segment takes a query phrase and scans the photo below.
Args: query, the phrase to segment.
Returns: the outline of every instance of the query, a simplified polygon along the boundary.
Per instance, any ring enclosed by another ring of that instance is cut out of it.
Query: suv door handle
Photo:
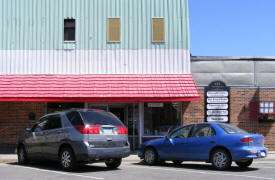
[[[210,143],[215,143],[216,141],[215,140],[211,140]]]

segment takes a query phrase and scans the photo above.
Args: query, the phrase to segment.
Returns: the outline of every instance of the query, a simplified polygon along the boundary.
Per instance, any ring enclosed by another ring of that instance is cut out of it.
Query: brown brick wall
[[[19,134],[21,134],[25,132],[25,126],[28,125],[33,125],[41,116],[45,114],[45,103],[22,102],[21,102],[0,102],[0,115],[1,113],[0,120],[0,152],[4,153],[5,152],[9,152],[13,151],[15,146],[16,140]],[[35,113],[35,116],[36,120],[29,120],[28,117],[28,113],[31,112]]]
[[[252,101],[275,101],[275,89],[238,89],[231,89],[230,96],[230,124],[237,126],[251,133],[257,133],[265,135],[265,146],[271,150],[275,151],[275,122],[264,122],[252,121],[250,118],[250,110],[249,103]],[[204,90],[200,89],[199,91],[201,95],[201,100],[198,102],[191,102],[183,104],[183,114],[184,124],[195,123],[200,122],[204,122],[205,111]]]

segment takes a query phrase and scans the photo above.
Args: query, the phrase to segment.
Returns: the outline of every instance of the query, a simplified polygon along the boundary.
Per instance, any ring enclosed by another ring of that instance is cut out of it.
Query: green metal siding
[[[0,0],[0,50],[62,50],[69,46],[75,49],[91,50],[94,49],[184,49],[189,49],[189,42],[188,5],[187,0]],[[151,43],[151,17],[165,17],[165,23],[166,43]],[[121,43],[107,43],[107,17],[121,17]],[[73,46],[63,43],[63,22],[64,18],[76,18],[76,42]]]

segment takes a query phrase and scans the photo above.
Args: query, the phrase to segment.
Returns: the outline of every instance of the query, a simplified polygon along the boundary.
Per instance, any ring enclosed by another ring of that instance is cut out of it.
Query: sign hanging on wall
[[[224,82],[220,81],[215,81],[211,83],[210,83],[208,87],[205,88],[205,121],[208,122],[229,122],[230,110],[230,88],[226,86]]]

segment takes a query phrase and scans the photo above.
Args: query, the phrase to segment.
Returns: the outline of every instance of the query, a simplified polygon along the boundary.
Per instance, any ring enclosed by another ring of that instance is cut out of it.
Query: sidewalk
[[[15,154],[0,154],[0,163],[4,163],[17,162],[17,155]],[[140,158],[136,155],[131,155],[128,157],[123,159],[124,162],[140,162]],[[264,160],[265,161],[275,161],[275,151],[270,151],[267,157],[263,159],[259,159],[258,161]]]

